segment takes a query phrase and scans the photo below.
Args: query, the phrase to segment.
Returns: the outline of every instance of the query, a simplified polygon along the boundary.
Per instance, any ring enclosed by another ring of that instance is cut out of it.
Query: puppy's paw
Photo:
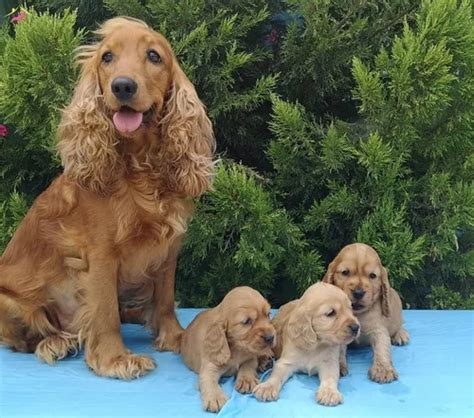
[[[389,366],[389,367],[378,364],[374,364],[369,370],[369,375],[370,379],[378,383],[389,383],[393,381],[398,379],[398,375],[396,371],[393,367]]]
[[[273,366],[273,357],[269,356],[262,356],[258,358],[258,372],[262,373],[263,372],[269,369]]]
[[[227,395],[221,390],[219,392],[211,393],[202,396],[203,410],[211,412],[219,412],[220,410],[229,399]]]
[[[176,328],[177,329],[171,329],[167,330],[165,329],[161,329],[158,336],[155,340],[153,345],[155,349],[161,352],[166,351],[173,352],[179,354],[180,350],[181,339],[183,331],[184,330]]]
[[[45,338],[39,342],[35,350],[36,357],[41,360],[51,365],[55,363],[56,361],[64,358],[71,353],[77,353],[79,349],[79,341],[77,336],[65,333],[59,333],[61,334],[52,335]]]
[[[94,369],[98,375],[128,380],[139,378],[155,368],[156,366],[155,362],[150,357],[143,355],[136,355],[127,353],[119,356],[110,361],[108,365],[104,366],[102,365]]]
[[[391,341],[392,345],[401,346],[406,345],[408,344],[410,339],[409,334],[404,328],[400,328],[397,332],[391,339]]]
[[[253,393],[256,398],[260,401],[276,401],[279,396],[279,388],[275,385],[267,381],[259,384],[253,389]]]
[[[330,388],[324,387],[319,389],[316,395],[316,401],[320,404],[326,406],[335,406],[341,404],[343,400],[342,394],[338,390]]]
[[[339,368],[340,366],[340,376],[343,377],[348,375],[348,368],[347,363],[340,363]]]
[[[238,376],[235,386],[235,389],[239,392],[244,394],[251,393],[254,389],[259,383],[259,379],[255,376]]]

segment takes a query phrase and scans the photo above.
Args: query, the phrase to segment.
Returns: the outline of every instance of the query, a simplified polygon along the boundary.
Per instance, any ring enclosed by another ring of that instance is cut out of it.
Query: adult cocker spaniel
[[[133,354],[125,347],[120,334],[120,310],[135,309],[155,334],[157,349],[179,351],[182,328],[176,319],[174,309],[174,279],[177,255],[193,206],[192,200],[210,188],[213,170],[214,137],[211,124],[193,86],[181,69],[167,40],[140,21],[127,18],[114,18],[104,23],[97,32],[100,42],[80,48],[78,58],[81,68],[81,75],[71,102],[63,112],[58,134],[58,147],[65,171],[36,200],[0,259],[0,341],[15,350],[35,353],[42,360],[51,363],[84,345],[87,364],[99,375],[127,379],[138,377],[155,367],[153,360],[146,356]]]

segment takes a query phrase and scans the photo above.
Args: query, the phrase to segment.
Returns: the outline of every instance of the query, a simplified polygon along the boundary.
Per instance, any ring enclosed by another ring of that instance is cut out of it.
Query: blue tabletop
[[[405,311],[405,325],[411,336],[411,343],[406,347],[392,347],[394,364],[400,375],[399,381],[383,385],[371,382],[367,375],[372,356],[369,348],[348,351],[349,375],[340,380],[340,390],[344,397],[344,404],[334,407],[324,407],[316,404],[314,396],[319,383],[318,378],[299,375],[292,377],[283,388],[278,402],[260,403],[250,395],[241,395],[233,389],[234,378],[223,379],[222,384],[230,399],[218,415],[224,417],[335,417],[457,417],[474,417],[473,395],[474,311]],[[158,353],[151,348],[150,334],[139,325],[123,325],[122,332],[126,345],[135,352],[152,354],[158,364],[158,368],[145,377],[129,382],[97,377],[88,369],[81,354],[63,360],[52,366],[41,363],[33,355],[16,353],[0,347],[0,417],[211,417],[215,414],[203,412],[197,387],[197,376],[184,365],[179,356],[172,353]],[[185,327],[200,310],[194,309],[180,309],[177,314],[181,323]]]

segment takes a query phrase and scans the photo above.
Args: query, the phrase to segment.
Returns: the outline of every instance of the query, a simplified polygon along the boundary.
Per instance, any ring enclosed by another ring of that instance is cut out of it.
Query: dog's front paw
[[[179,354],[180,350],[181,339],[183,330],[179,328],[172,328],[168,329],[160,329],[158,337],[155,340],[153,345],[155,349],[161,352],[166,351],[173,352]]]
[[[219,412],[220,410],[229,399],[227,395],[221,390],[219,392],[207,394],[202,396],[203,410],[211,412]]]
[[[255,376],[239,376],[237,379],[235,386],[235,389],[239,392],[244,394],[251,393],[254,389],[259,383],[259,379]]]
[[[339,368],[340,366],[340,376],[343,377],[348,375],[348,367],[346,363],[340,363]]]
[[[260,401],[274,401],[278,399],[279,395],[279,388],[275,385],[267,381],[259,384],[253,389],[253,393],[256,398]]]
[[[43,339],[37,346],[35,352],[36,356],[41,360],[49,364],[53,364],[58,360],[65,358],[69,354],[78,352],[80,344],[77,336],[65,333],[60,333],[55,335],[51,335]]]
[[[392,345],[400,346],[407,345],[409,342],[410,338],[408,332],[403,328],[401,328],[391,339],[391,340]]]
[[[369,375],[370,379],[378,383],[389,383],[393,381],[398,379],[398,375],[396,371],[393,367],[389,366],[388,367],[383,365],[378,364],[374,364],[369,370]]]
[[[316,395],[316,399],[319,404],[326,406],[335,406],[341,404],[343,401],[343,397],[339,391],[331,388],[320,388]]]
[[[269,369],[273,366],[273,357],[271,356],[262,356],[258,358],[258,372],[262,372],[261,373]]]
[[[94,370],[98,375],[128,380],[139,378],[156,367],[154,360],[147,356],[143,355],[136,355],[127,353],[119,356],[113,359],[106,365],[101,365],[98,367],[93,367]]]

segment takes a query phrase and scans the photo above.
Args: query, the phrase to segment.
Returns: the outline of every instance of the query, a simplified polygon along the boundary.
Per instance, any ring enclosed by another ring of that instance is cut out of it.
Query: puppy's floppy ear
[[[196,197],[208,190],[211,186],[214,165],[212,159],[215,146],[212,124],[206,114],[205,107],[198,97],[194,87],[174,59],[174,67],[172,87],[169,99],[165,102],[164,115],[162,122],[162,131],[166,149],[166,161],[170,166],[168,171],[171,188],[186,195]]]
[[[118,156],[114,141],[114,128],[109,118],[107,118],[98,80],[98,76],[94,57],[96,46],[92,45],[80,49],[78,57],[79,61],[82,66],[81,76],[70,103],[63,112],[58,132],[58,148],[64,168],[65,174],[86,189],[95,192],[104,193],[108,185],[115,174],[118,167]]]
[[[230,360],[231,354],[228,344],[225,332],[225,327],[224,323],[220,321],[216,321],[209,326],[206,332],[204,342],[204,352],[207,359],[217,366],[223,366]]]
[[[317,334],[313,327],[312,322],[311,314],[302,307],[298,307],[292,312],[287,325],[288,336],[296,346],[302,349],[307,349],[313,347],[317,343],[318,339]]]
[[[385,267],[382,267],[381,282],[381,295],[382,313],[385,317],[389,317],[390,315],[390,305],[389,301],[390,293],[389,295],[390,289],[390,284],[388,278],[388,273]]]
[[[330,263],[326,272],[322,280],[323,282],[331,284],[334,284],[335,263],[334,261]]]

